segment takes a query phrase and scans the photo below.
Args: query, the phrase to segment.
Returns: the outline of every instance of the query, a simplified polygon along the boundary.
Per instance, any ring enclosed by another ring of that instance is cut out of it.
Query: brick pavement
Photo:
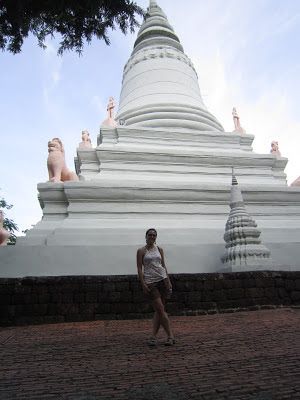
[[[167,348],[161,344],[155,348],[149,348],[146,343],[150,328],[150,320],[110,321],[101,321],[18,327],[0,328],[1,363],[0,368],[0,399],[61,399],[84,400],[128,399],[147,400],[185,400],[189,399],[214,400],[236,399],[243,400],[269,400],[300,399],[300,309],[281,309],[187,317],[171,317],[178,342],[174,347]]]

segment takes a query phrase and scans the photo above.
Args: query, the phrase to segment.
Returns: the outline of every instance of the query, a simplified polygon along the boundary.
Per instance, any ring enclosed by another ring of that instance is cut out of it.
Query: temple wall
[[[29,277],[21,279],[0,279],[0,325],[8,325],[33,324],[91,320],[148,318],[152,316],[152,309],[146,302],[136,275],[96,276]],[[171,275],[174,292],[171,299],[167,305],[168,312],[172,315],[200,315],[221,312],[229,312],[300,305],[300,271],[296,272],[251,272],[220,274],[177,274]]]
[[[98,245],[88,245],[89,240],[95,240],[95,235],[90,234],[84,237],[86,244],[74,245],[68,245],[67,237],[59,236],[55,239],[67,242],[63,244],[54,244],[44,245],[8,246],[0,249],[0,277],[9,278],[31,276],[95,275],[113,275],[136,274],[136,265],[135,258],[137,248],[143,246],[142,242],[127,244],[118,243],[118,236],[114,237],[116,244],[106,244],[104,238],[102,245],[99,240]],[[213,273],[222,271],[221,257],[225,251],[224,242],[211,243],[185,243],[178,240],[176,245],[171,243],[160,242],[165,251],[167,264],[170,273]],[[273,270],[300,271],[300,241],[288,242],[263,240],[264,244],[270,249],[273,262]],[[237,271],[248,271],[247,266],[236,266]],[[69,235],[69,241],[73,240],[73,235]],[[78,233],[76,238],[81,239]],[[267,269],[263,265],[261,269]],[[208,238],[210,233],[206,232]]]

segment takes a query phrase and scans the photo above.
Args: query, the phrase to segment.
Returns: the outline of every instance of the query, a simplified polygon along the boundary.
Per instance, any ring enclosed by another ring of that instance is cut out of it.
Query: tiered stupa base
[[[38,185],[40,200],[43,210],[43,219],[23,238],[19,238],[16,246],[1,249],[1,276],[80,275],[97,274],[101,275],[124,274],[136,274],[135,256],[137,248],[144,244],[145,231],[152,226],[158,230],[158,242],[165,250],[169,271],[175,273],[217,272],[223,269],[221,258],[225,250],[223,236],[229,210],[232,164],[240,182],[247,211],[256,221],[262,233],[262,241],[271,252],[274,264],[271,269],[300,269],[300,187],[287,188],[284,171],[286,160],[269,154],[261,155],[253,153],[251,145],[254,136],[215,132],[201,132],[197,134],[149,130],[139,130],[122,127],[115,129],[102,129],[96,149],[78,149],[78,160],[80,167],[80,182],[42,183]],[[241,265],[241,270],[249,270],[249,265]]]
[[[287,160],[270,154],[261,155],[253,153],[251,145],[254,136],[215,132],[201,132],[197,133],[161,131],[122,127],[115,129],[102,129],[96,149],[78,149],[78,162],[80,166],[80,182],[42,183],[38,185],[40,200],[43,210],[43,219],[23,238],[19,238],[16,246],[1,249],[1,276],[110,274],[136,274],[135,256],[137,248],[144,244],[145,231],[152,226],[158,230],[158,243],[164,247],[170,272],[178,273],[215,272],[223,269],[221,258],[224,252],[224,231],[229,210],[232,164],[240,182],[247,210],[255,219],[262,232],[263,243],[270,249],[274,263],[271,269],[300,269],[300,188],[286,186],[284,168]],[[241,265],[241,270],[248,270],[249,266]]]

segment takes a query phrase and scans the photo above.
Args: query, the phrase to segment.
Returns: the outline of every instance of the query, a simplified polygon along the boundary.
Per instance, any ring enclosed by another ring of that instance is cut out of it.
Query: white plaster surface
[[[136,247],[143,245],[143,241],[133,244],[123,244],[109,245],[100,243],[96,246],[81,245],[77,246],[14,246],[0,247],[0,277],[50,276],[77,275],[113,275],[136,274]],[[165,249],[167,265],[170,273],[193,273],[222,271],[220,260],[224,247],[223,243],[175,244],[166,243],[162,240],[160,244]],[[273,270],[300,270],[300,257],[299,242],[273,243],[265,242],[272,254],[274,262]],[[235,271],[246,271],[244,267]],[[283,255],[289,255],[288,259]]]
[[[96,274],[135,274],[135,256],[137,248],[143,245],[145,232],[150,227],[156,227],[159,233],[158,241],[165,249],[171,273],[214,272],[222,270],[221,257],[224,251],[223,235],[229,211],[230,185],[225,184],[221,185],[179,181],[131,180],[124,178],[62,183],[44,183],[38,185],[44,217],[25,237],[19,239],[16,247],[0,248],[1,276]],[[300,251],[300,189],[281,185],[257,187],[249,185],[242,190],[248,212],[255,218],[262,235],[262,240],[271,251],[274,264],[271,268],[299,269]]]
[[[151,3],[146,14],[146,18],[139,31],[132,54],[124,68],[122,87],[119,105],[119,110],[116,118],[124,121],[126,126],[158,128],[170,128],[177,130],[184,128],[191,131],[223,131],[223,127],[213,115],[209,113],[202,100],[196,72],[190,60],[184,53],[178,37],[169,23],[166,16],[159,6]]]

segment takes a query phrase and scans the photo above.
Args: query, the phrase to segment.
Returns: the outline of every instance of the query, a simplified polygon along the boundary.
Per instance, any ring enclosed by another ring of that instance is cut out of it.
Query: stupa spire
[[[272,260],[270,256],[270,251],[261,242],[260,237],[261,231],[257,228],[257,224],[247,211],[244,202],[243,197],[236,178],[232,170],[232,183],[230,201],[230,206],[231,210],[226,224],[224,237],[226,250],[222,258],[225,271],[241,271],[263,269],[272,267]]]
[[[170,46],[175,48],[183,52],[183,48],[178,37],[175,33],[173,28],[170,24],[165,13],[164,13],[155,0],[150,0],[149,6],[145,16],[145,20],[140,29],[137,36],[134,46],[133,54],[136,52],[149,46],[157,45]]]
[[[232,185],[238,185],[238,183],[234,173],[234,167],[232,167]]]
[[[151,9],[153,7],[157,7],[157,3],[156,0],[149,0],[149,9]]]
[[[161,129],[166,130],[170,129],[184,131],[225,131],[221,125],[213,115],[208,112],[203,102],[200,91],[196,72],[190,60],[185,54],[179,39],[169,22],[166,15],[155,0],[150,0],[144,21],[139,30],[132,54],[124,68],[122,87],[117,118],[119,120],[123,120],[126,126]]]

